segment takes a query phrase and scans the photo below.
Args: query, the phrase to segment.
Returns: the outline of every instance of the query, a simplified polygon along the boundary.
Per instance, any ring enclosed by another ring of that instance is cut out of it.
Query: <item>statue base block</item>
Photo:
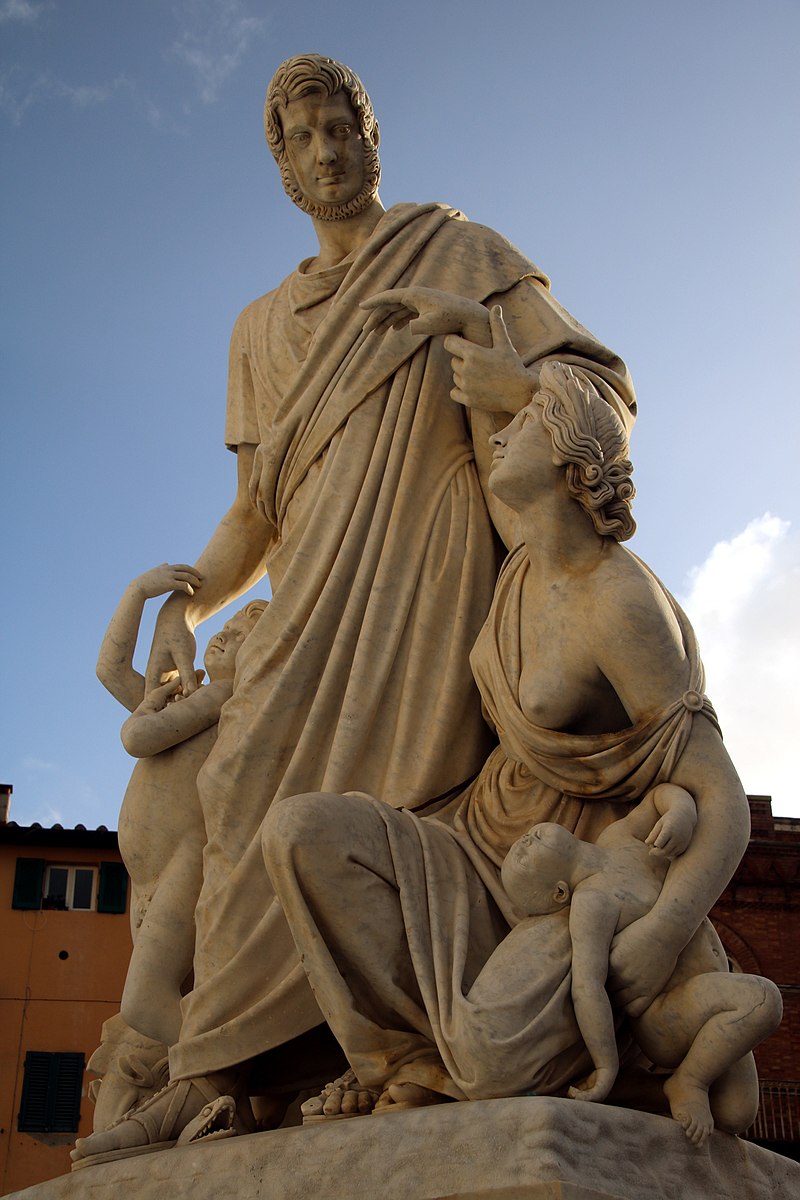
[[[800,1200],[800,1164],[739,1139],[716,1131],[702,1150],[693,1149],[674,1120],[607,1106],[550,1098],[516,1098],[451,1104],[336,1121],[224,1140],[96,1165],[13,1194],[19,1200],[119,1200],[120,1195],[145,1200],[305,1200],[312,1195],[410,1200],[647,1200]]]

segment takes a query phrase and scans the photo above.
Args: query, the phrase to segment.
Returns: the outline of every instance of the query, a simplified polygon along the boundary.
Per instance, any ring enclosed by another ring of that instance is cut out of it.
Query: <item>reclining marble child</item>
[[[570,1098],[600,1102],[610,1094],[620,1068],[614,1014],[606,988],[610,947],[616,934],[650,911],[659,894],[670,863],[688,847],[696,821],[696,807],[688,792],[671,784],[659,784],[624,818],[605,829],[593,845],[581,840],[560,825],[545,823],[536,825],[510,848],[501,872],[502,882],[517,911],[531,916],[555,913],[568,908],[571,946],[571,996],[578,1028],[594,1065],[590,1075],[568,1088]],[[759,1087],[752,1049],[776,1029],[783,1013],[780,993],[773,981],[753,975],[719,973],[719,942],[710,923],[705,920],[678,958],[674,972],[650,1006],[630,1021],[633,1037],[653,1065],[672,1071],[659,1077],[672,1114],[693,1144],[702,1147],[715,1125],[731,1133],[743,1133],[754,1121],[759,1105]],[[510,932],[504,946],[505,963],[513,962],[518,973],[537,960],[539,922],[523,920]],[[483,971],[497,971],[502,985],[504,968],[490,959]]]

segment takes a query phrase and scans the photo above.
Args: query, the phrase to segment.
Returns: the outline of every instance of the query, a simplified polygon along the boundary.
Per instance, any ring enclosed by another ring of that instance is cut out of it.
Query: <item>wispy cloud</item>
[[[0,24],[15,21],[27,24],[32,24],[38,21],[43,14],[53,8],[53,4],[44,0],[0,0]]]
[[[750,522],[739,535],[715,545],[703,564],[690,572],[682,602],[696,630],[707,675],[707,690],[718,713],[727,748],[750,794],[772,794],[775,814],[800,816],[800,790],[797,783],[795,748],[797,712],[797,679],[800,674],[800,643],[796,619],[800,608],[800,536],[787,521],[767,514]]]
[[[180,31],[164,52],[169,59],[182,63],[192,74],[200,100],[209,105],[217,99],[224,84],[237,70],[251,46],[266,33],[269,17],[251,14],[243,0],[183,0],[174,10]],[[67,104],[77,111],[106,103],[121,89],[153,127],[181,133],[181,126],[160,101],[145,91],[136,79],[125,75],[91,84],[73,83],[48,70],[25,68],[16,64],[0,68],[0,113],[18,127],[32,108],[39,105],[56,103]],[[52,0],[0,0],[0,24],[13,22],[32,24],[53,7]]]
[[[16,66],[0,70],[0,109],[14,125],[19,125],[30,108],[38,104],[55,101],[65,102],[77,110],[84,109],[107,102],[114,93],[129,84],[123,75],[111,81],[97,85],[72,84],[49,72],[43,71],[30,73]]]
[[[58,772],[59,768],[55,763],[37,758],[28,756],[21,763],[23,770],[27,771],[53,774]]]
[[[172,44],[167,52],[169,56],[185,64],[193,73],[201,99],[208,104],[215,102],[223,84],[237,69],[251,45],[265,33],[268,21],[266,17],[252,15],[239,0],[187,0],[182,9],[187,27]]]

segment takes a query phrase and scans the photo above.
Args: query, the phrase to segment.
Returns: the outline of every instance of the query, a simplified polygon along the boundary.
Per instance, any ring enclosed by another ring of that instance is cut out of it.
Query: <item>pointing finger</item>
[[[501,305],[493,305],[489,315],[490,326],[493,347],[503,346],[514,349],[504,320]]]

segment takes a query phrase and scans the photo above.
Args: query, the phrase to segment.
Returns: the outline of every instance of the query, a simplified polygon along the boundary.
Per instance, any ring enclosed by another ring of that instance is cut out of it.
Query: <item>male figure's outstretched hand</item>
[[[483,345],[488,345],[488,314],[484,306],[475,301],[446,292],[424,287],[410,287],[386,290],[362,302],[360,307],[370,313],[364,325],[365,332],[386,333],[390,328],[399,329],[408,328],[412,334],[432,336],[454,334],[477,337]]]

